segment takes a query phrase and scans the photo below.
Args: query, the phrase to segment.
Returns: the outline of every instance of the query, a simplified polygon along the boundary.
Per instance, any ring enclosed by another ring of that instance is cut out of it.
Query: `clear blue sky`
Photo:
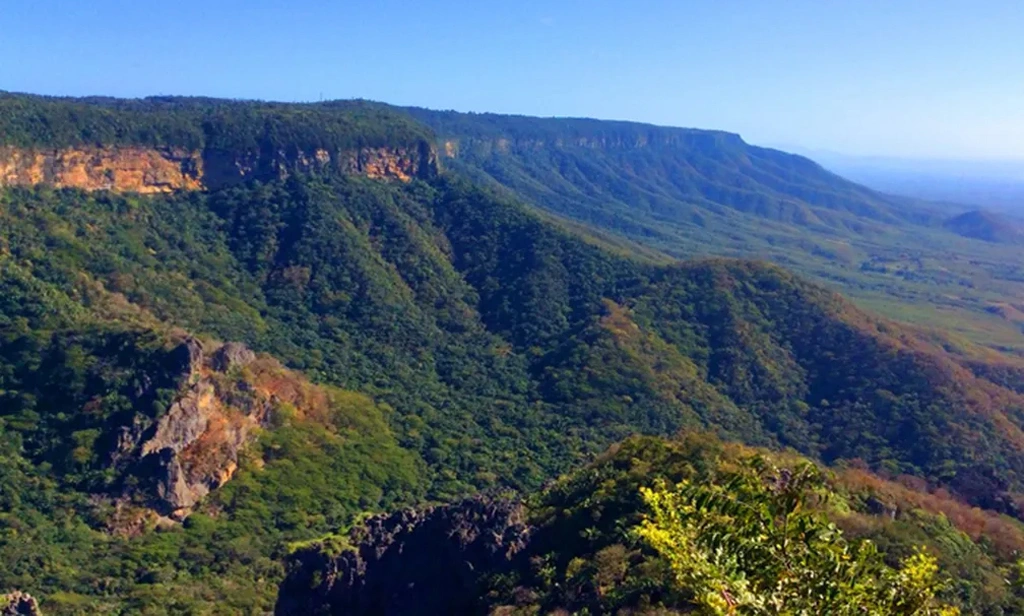
[[[320,0],[0,0],[0,89],[62,95],[112,95],[187,94],[284,100],[357,97],[436,108],[623,119],[736,131],[753,143],[787,145],[847,153],[948,158],[1024,158],[1024,0],[608,0],[604,1]]]

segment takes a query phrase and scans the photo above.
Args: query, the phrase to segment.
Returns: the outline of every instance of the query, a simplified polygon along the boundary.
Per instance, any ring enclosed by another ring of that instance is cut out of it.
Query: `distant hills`
[[[995,243],[1018,244],[1024,241],[1024,221],[1015,220],[1008,216],[989,211],[979,210],[974,210],[956,216],[944,222],[943,226],[947,229],[962,236]]]
[[[1009,240],[1014,231],[993,233],[1000,245],[943,226],[947,220],[972,208],[889,195],[846,180],[803,157],[747,144],[737,134],[572,118],[543,118],[403,109],[435,130],[442,163],[478,181],[549,212],[613,233],[679,258],[712,255],[770,260],[843,292],[863,306],[892,317],[946,330],[986,346],[1024,353],[1024,340],[1018,325],[986,310],[994,301],[1024,301],[1024,279],[1015,272],[1024,259],[1024,247]]]

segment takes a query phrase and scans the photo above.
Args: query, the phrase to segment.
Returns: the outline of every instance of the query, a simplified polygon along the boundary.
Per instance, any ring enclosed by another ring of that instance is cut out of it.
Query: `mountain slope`
[[[1024,257],[1023,248],[966,239],[942,228],[946,207],[875,192],[831,174],[808,159],[744,143],[739,136],[723,132],[661,127],[625,122],[444,112],[413,108],[403,110],[434,128],[444,164],[544,210],[623,236],[676,257],[689,258],[712,255],[770,260],[840,290],[864,306],[890,317],[956,332],[975,342],[1003,350],[1024,351],[1024,341],[1018,324],[988,311],[993,302],[1024,299],[1024,288],[1014,271]]]
[[[528,486],[587,451],[595,451],[637,429],[667,434],[685,425],[717,426],[729,435],[760,443],[781,443],[830,458],[859,457],[938,480],[975,460],[986,462],[1016,485],[1022,468],[1020,431],[1013,426],[1020,395],[974,375],[958,359],[898,328],[867,317],[825,292],[771,267],[734,261],[658,267],[614,256],[458,181],[405,187],[349,179],[291,180],[285,183],[137,203],[133,216],[119,216],[131,203],[115,197],[105,204],[71,192],[49,201],[44,193],[9,193],[3,218],[12,251],[4,262],[70,311],[82,309],[74,297],[113,291],[156,320],[248,344],[272,353],[328,382],[373,393],[398,409],[406,443],[456,475],[439,494],[496,481]],[[181,247],[209,257],[180,259]],[[974,442],[983,433],[995,441]],[[61,199],[79,200],[69,209]]]
[[[959,235],[989,242],[1011,244],[1020,243],[1024,235],[1024,225],[1000,214],[981,210],[968,211],[943,222],[945,228]]]
[[[314,385],[268,358],[239,355],[224,364],[225,354],[212,351],[209,363],[197,358],[195,341],[147,331],[90,329],[15,337],[3,334],[3,412],[0,416],[0,551],[7,564],[0,569],[0,587],[32,590],[47,614],[177,612],[188,613],[220,604],[229,614],[267,611],[277,592],[266,583],[284,574],[276,555],[289,542],[332,531],[362,510],[416,502],[423,494],[423,466],[415,455],[399,447],[386,423],[387,411],[363,395]],[[167,515],[187,518],[181,525]]]

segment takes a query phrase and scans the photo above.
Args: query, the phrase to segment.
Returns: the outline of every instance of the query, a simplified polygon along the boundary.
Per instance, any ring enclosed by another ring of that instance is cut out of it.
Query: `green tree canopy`
[[[682,482],[673,487],[663,482],[640,490],[650,512],[637,531],[670,564],[678,586],[691,592],[702,613],[718,615],[862,615],[951,616],[960,610],[940,603],[936,596],[943,588],[935,558],[921,549],[904,561],[898,570],[886,565],[871,541],[848,542],[817,505],[830,495],[817,467],[806,463],[793,470],[778,467],[757,455],[716,482]]]

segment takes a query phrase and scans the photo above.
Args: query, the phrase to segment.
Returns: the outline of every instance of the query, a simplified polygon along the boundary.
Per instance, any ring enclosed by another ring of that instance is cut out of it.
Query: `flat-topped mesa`
[[[173,97],[134,99],[67,99],[0,92],[0,185],[44,185],[148,194],[186,190],[217,189],[256,180],[265,182],[282,179],[297,173],[358,175],[378,179],[401,181],[432,177],[439,171],[433,132],[401,111],[365,101],[332,101],[320,103],[284,103]]]
[[[43,149],[0,146],[0,187],[43,185],[61,188],[154,194],[185,190],[217,189],[255,179],[263,181],[283,178],[293,173],[338,173],[407,182],[415,178],[429,178],[437,173],[437,157],[432,148],[425,144],[418,147],[378,147],[331,151],[321,149],[305,152],[296,148],[271,152],[234,152],[219,150],[191,151],[181,148],[126,146],[85,146]]]

